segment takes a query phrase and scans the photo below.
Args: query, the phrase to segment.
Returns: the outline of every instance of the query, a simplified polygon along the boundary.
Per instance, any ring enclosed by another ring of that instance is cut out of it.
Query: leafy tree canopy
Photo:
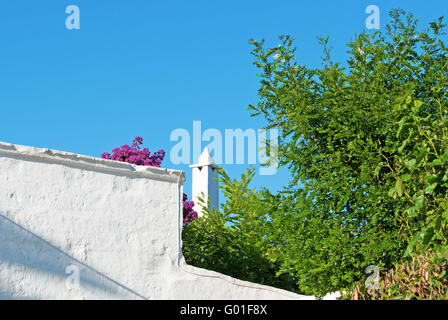
[[[294,290],[301,293],[320,295],[352,286],[354,282],[365,278],[364,269],[370,265],[376,265],[383,269],[391,267],[401,259],[428,248],[439,248],[447,246],[448,188],[448,158],[447,89],[448,55],[442,17],[420,31],[418,20],[400,10],[391,10],[391,19],[384,31],[362,33],[348,44],[348,60],[343,64],[332,61],[328,37],[319,39],[323,47],[322,68],[311,68],[300,64],[294,46],[294,39],[288,36],[280,37],[282,43],[277,47],[265,48],[264,41],[251,40],[256,65],[260,71],[259,103],[249,106],[252,116],[263,116],[267,122],[266,129],[275,127],[281,130],[278,152],[280,164],[289,168],[292,180],[276,195],[265,190],[248,194],[240,191],[239,201],[225,203],[220,217],[226,221],[244,207],[248,229],[225,241],[226,232],[214,234],[230,246],[239,241],[247,241],[246,246],[254,246],[256,240],[264,244],[257,247],[262,258],[273,263],[275,274],[295,283]],[[237,277],[239,261],[229,249],[207,256],[207,264],[223,256],[236,259],[226,272]],[[261,279],[267,271],[261,267],[252,277]],[[200,228],[208,219],[199,219],[192,224]],[[215,242],[211,241],[204,250],[213,250]],[[242,246],[231,247],[239,252]],[[253,232],[262,234],[251,238]]]

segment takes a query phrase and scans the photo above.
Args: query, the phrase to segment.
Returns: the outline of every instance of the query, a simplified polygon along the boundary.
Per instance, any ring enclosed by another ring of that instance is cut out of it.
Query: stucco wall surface
[[[182,202],[182,185],[185,179],[182,171],[145,167],[58,151],[16,145],[0,142],[0,299],[314,299],[286,291],[239,280],[211,271],[190,266],[185,263],[181,253]]]

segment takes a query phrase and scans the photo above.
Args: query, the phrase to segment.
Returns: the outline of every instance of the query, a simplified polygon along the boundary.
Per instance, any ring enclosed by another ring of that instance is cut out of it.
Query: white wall
[[[63,152],[15,145],[0,142],[0,298],[9,299],[313,299],[283,290],[242,281],[214,272],[186,265],[181,254],[182,201],[182,183],[186,180],[182,171],[140,166]],[[78,268],[80,281],[78,289],[74,281]]]

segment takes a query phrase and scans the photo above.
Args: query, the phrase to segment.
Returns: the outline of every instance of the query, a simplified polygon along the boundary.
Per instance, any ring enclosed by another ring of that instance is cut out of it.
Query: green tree
[[[442,17],[423,32],[418,30],[417,20],[400,10],[393,10],[385,32],[362,33],[347,45],[349,57],[346,66],[333,62],[328,47],[328,37],[320,39],[324,49],[322,68],[313,69],[299,64],[295,58],[293,39],[288,36],[281,37],[282,43],[279,47],[265,49],[263,41],[253,41],[255,62],[261,71],[260,102],[249,107],[254,115],[263,115],[268,123],[267,128],[278,127],[282,131],[279,151],[280,163],[290,169],[292,181],[281,194],[275,210],[270,210],[272,231],[269,237],[281,250],[275,250],[282,265],[280,271],[297,276],[300,292],[320,295],[352,285],[355,281],[363,278],[365,268],[372,264],[388,269],[401,258],[408,247],[408,255],[419,242],[425,246],[446,241],[446,176],[448,150],[447,145],[447,49],[444,43]]]
[[[439,18],[425,30],[420,30],[416,19],[400,10],[391,10],[391,19],[384,32],[362,33],[348,44],[348,58],[345,64],[333,62],[328,44],[328,37],[319,39],[323,47],[322,68],[312,68],[299,64],[295,56],[294,39],[283,35],[279,47],[265,48],[264,41],[252,40],[254,61],[260,72],[259,103],[249,106],[252,116],[263,116],[268,123],[265,129],[280,128],[278,155],[281,165],[290,169],[291,181],[275,196],[267,190],[255,191],[248,188],[251,174],[247,174],[238,182],[223,176],[227,201],[220,210],[209,212],[185,230],[185,249],[187,260],[194,264],[226,273],[236,277],[286,288],[301,293],[321,296],[329,292],[353,287],[356,281],[363,281],[366,267],[373,264],[386,271],[404,259],[418,254],[427,249],[440,249],[447,246],[448,189],[448,155],[447,90],[448,54],[445,42],[443,18]]]

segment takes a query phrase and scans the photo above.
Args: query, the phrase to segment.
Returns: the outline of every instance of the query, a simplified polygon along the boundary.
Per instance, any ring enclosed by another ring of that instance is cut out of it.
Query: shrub
[[[435,252],[431,250],[408,259],[396,264],[391,270],[381,273],[380,280],[380,285],[378,290],[367,289],[365,283],[357,282],[350,294],[345,296],[345,299],[360,300],[383,300],[388,299],[425,300],[448,300],[448,252],[445,250]]]
[[[165,156],[165,151],[161,150],[154,152],[151,156],[148,148],[141,149],[141,145],[143,144],[143,137],[136,137],[132,142],[131,147],[124,143],[120,148],[116,148],[112,149],[112,155],[105,151],[100,158],[113,160],[118,161],[126,162],[138,165],[160,167],[163,160]]]
[[[268,237],[276,249],[274,253],[281,265],[280,272],[296,276],[300,291],[306,294],[323,295],[349,286],[363,278],[367,266],[376,265],[385,270],[392,268],[404,255],[411,256],[432,248],[440,248],[447,244],[448,188],[448,103],[447,99],[448,49],[445,43],[443,18],[436,20],[425,30],[419,30],[417,20],[400,10],[392,10],[390,23],[382,31],[362,33],[348,44],[348,59],[345,65],[332,60],[327,37],[320,40],[324,49],[321,68],[312,68],[299,64],[291,36],[283,36],[278,47],[264,48],[264,41],[252,41],[255,64],[260,70],[259,103],[249,106],[253,116],[262,115],[267,121],[266,130],[277,126],[281,132],[278,151],[280,164],[289,168],[292,180],[277,196],[268,209],[271,228]]]
[[[212,270],[244,280],[272,286],[297,292],[296,279],[285,274],[277,276],[279,269],[280,263],[271,257],[271,251],[275,249],[266,237],[269,226],[267,221],[268,213],[263,201],[265,191],[256,191],[248,187],[254,175],[254,170],[248,170],[241,176],[241,180],[231,179],[221,167],[218,171],[220,175],[220,187],[227,200],[221,207],[209,210],[203,198],[199,203],[203,208],[203,216],[192,222],[188,227],[183,229],[183,254],[187,263],[195,266]]]

